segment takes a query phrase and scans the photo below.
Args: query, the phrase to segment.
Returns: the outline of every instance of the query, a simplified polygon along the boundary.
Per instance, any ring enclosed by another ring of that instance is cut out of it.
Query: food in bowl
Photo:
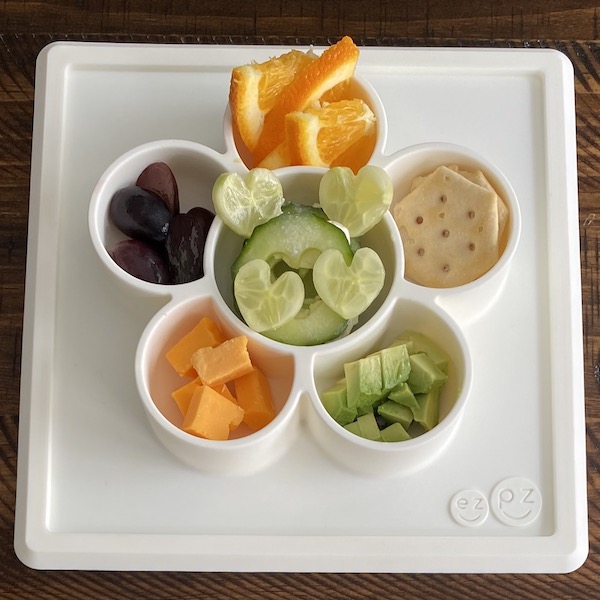
[[[186,213],[180,213],[178,187],[174,174],[165,162],[154,162],[147,166],[140,174],[135,182],[116,191],[112,197],[109,206],[109,217],[114,226],[127,237],[108,250],[111,257],[121,268],[138,279],[159,284],[179,284],[194,281],[203,276],[203,257],[205,240],[214,217],[212,212],[200,206],[192,208]]]
[[[247,346],[248,339],[243,334],[226,338],[215,321],[208,317],[202,317],[196,325],[167,351],[165,358],[180,376],[187,378],[186,383],[172,392],[172,397],[183,416],[182,430],[193,435],[212,440],[226,440],[244,422],[253,432],[261,429],[273,420],[275,412],[268,381],[251,359]]]
[[[413,281],[423,286],[445,288],[463,285],[480,278],[495,265],[501,255],[505,241],[509,212],[506,204],[490,183],[481,170],[462,170],[456,165],[441,165],[431,173],[414,178],[410,193],[393,204],[392,213],[401,235],[405,253],[405,275]]]
[[[343,364],[344,375],[335,385],[322,393],[320,397],[325,409],[337,423],[355,435],[374,441],[389,442],[399,442],[408,440],[434,428],[439,423],[440,401],[441,390],[448,378],[449,356],[434,341],[416,331],[406,330],[390,345],[356,360]]]
[[[304,52],[293,50],[259,64],[254,62],[233,68],[230,82],[229,105],[234,133],[242,147],[240,153],[249,168],[258,167],[273,169],[294,165],[320,166],[347,165],[356,170],[365,164],[373,147],[376,133],[376,116],[366,100],[361,97],[352,81],[360,51],[350,37],[346,36],[328,48],[319,56],[311,50]]]
[[[386,172],[378,167],[366,165],[355,176],[348,167],[333,167],[320,176],[318,195],[310,206],[283,198],[283,189],[273,171],[258,168],[252,170],[244,177],[234,173],[223,173],[217,180],[213,189],[213,203],[217,214],[230,229],[246,239],[231,267],[232,282],[236,307],[249,328],[282,343],[297,345],[313,345],[327,342],[352,329],[360,315],[368,309],[383,289],[386,274],[383,261],[374,249],[360,244],[362,236],[379,223],[390,206],[393,195],[392,183]]]

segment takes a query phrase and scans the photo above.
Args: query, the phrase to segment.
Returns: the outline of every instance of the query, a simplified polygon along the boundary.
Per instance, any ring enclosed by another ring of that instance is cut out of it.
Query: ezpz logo
[[[529,480],[519,477],[513,477],[500,482],[492,492],[491,503],[494,514],[501,522],[513,526],[523,526],[531,523],[538,517],[541,511],[542,501],[541,495],[537,487]]]
[[[526,478],[518,477],[512,477],[504,480],[497,484],[491,494],[491,499],[489,503],[485,495],[476,490],[463,490],[454,495],[450,503],[450,511],[455,521],[462,526],[471,527],[478,527],[488,518],[490,505],[496,518],[503,523],[510,526],[523,526],[531,523],[540,515],[542,504],[541,495],[536,485]]]
[[[486,497],[476,490],[465,490],[456,494],[451,501],[450,507],[452,515],[456,522],[464,526],[471,527],[475,527],[480,525],[487,519],[489,512],[489,505]]]

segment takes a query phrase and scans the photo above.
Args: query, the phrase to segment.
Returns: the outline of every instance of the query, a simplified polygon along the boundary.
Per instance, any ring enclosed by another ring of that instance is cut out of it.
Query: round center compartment
[[[360,247],[373,249],[383,263],[385,277],[382,289],[358,319],[349,320],[341,331],[339,327],[340,318],[330,326],[334,334],[322,339],[317,335],[303,342],[305,330],[319,319],[327,320],[318,310],[312,311],[306,321],[301,321],[299,316],[297,325],[298,337],[291,336],[289,345],[316,345],[333,340],[359,329],[371,320],[384,305],[395,282],[402,275],[403,265],[402,246],[397,228],[388,212],[372,229],[361,237],[349,240],[344,230],[317,213],[322,213],[316,206],[319,201],[319,188],[325,169],[310,167],[288,167],[274,172],[281,182],[285,200],[294,204],[284,205],[283,210],[295,213],[286,222],[294,222],[284,231],[277,230],[272,221],[260,227],[265,228],[257,242],[258,236],[245,240],[218,221],[214,224],[214,262],[213,269],[219,293],[227,308],[242,320],[234,295],[234,277],[242,263],[249,259],[260,258],[269,262],[274,277],[292,267],[302,275],[305,286],[305,301],[316,296],[310,267],[326,246],[345,245],[351,256]],[[289,266],[280,256],[293,253],[295,262]],[[277,335],[268,334],[273,340],[282,341]]]

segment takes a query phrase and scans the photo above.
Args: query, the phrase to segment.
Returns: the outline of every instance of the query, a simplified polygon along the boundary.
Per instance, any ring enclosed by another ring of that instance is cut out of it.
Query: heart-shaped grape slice
[[[256,331],[260,332],[279,327],[294,318],[302,308],[304,300],[304,285],[299,275],[294,271],[286,271],[276,279],[273,278],[269,264],[261,259],[254,259],[242,266],[235,277],[234,284],[234,293],[237,304],[242,316],[249,327]]]
[[[315,262],[313,270],[313,283],[320,298],[333,310],[346,319],[351,319],[357,317],[365,311],[379,294],[383,286],[385,278],[385,268],[378,254],[372,248],[364,247],[357,250],[349,267],[340,252],[334,249],[325,250]]]
[[[214,206],[217,214],[229,228],[239,235],[248,238],[253,232],[255,227],[281,214],[281,207],[284,201],[282,185],[279,180],[269,169],[256,168],[251,170],[243,177],[236,173],[223,173],[217,179],[213,187],[212,196]]]
[[[355,175],[349,167],[335,167],[328,170],[321,179],[319,190],[319,201],[322,208],[329,218],[347,228],[351,237],[359,237],[368,231],[378,223],[389,208],[393,198],[393,184],[388,174],[381,168],[374,165],[366,165]]]

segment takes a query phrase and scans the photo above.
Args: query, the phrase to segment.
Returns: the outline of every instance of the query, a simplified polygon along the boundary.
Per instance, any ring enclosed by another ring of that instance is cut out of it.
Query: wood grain
[[[154,0],[61,0],[42,2],[6,1],[0,4],[0,597],[10,599],[90,598],[95,599],[149,598],[158,599],[200,598],[293,599],[458,598],[489,599],[599,598],[600,570],[600,44],[598,25],[600,7],[590,2],[558,1],[509,2],[440,0],[407,2],[377,1],[264,0],[260,2],[183,0],[162,1]],[[171,43],[325,43],[347,33],[364,45],[551,47],[564,52],[574,64],[576,80],[578,158],[587,428],[590,557],[576,573],[561,575],[409,575],[373,574],[284,574],[33,572],[18,562],[12,547],[15,502],[21,335],[23,313],[35,59],[42,47],[58,39]]]

